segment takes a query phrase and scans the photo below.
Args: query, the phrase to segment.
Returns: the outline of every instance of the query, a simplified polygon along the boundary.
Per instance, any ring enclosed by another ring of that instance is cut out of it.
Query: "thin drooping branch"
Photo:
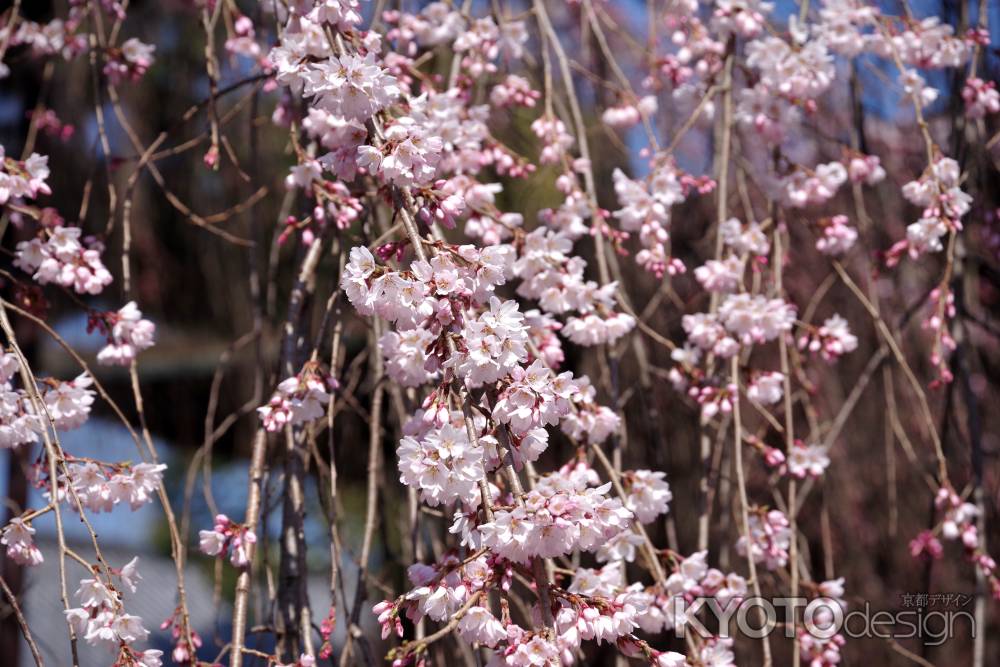
[[[251,579],[251,569],[254,553],[254,545],[247,545],[248,563],[241,570],[236,580],[233,609],[232,647],[230,653],[230,667],[241,667],[243,658],[243,648],[246,635],[246,627]],[[259,520],[263,482],[265,474],[265,459],[267,447],[267,434],[263,428],[258,428],[253,441],[248,476],[247,502],[244,523],[248,530],[255,531]]]
[[[877,329],[889,347],[908,381],[913,392],[917,396],[926,427],[931,440],[938,467],[938,481],[944,485],[950,485],[947,464],[944,454],[940,437],[925,392],[890,329],[878,311],[857,285],[840,262],[834,261],[833,266],[843,281],[868,312],[874,322]]]
[[[44,662],[32,634],[26,619],[19,605],[17,598],[11,590],[3,576],[0,576],[0,586],[15,617],[24,639],[28,646],[36,666],[39,667],[44,667]]]
[[[733,99],[732,94],[734,57],[732,40],[730,41],[723,67],[723,77],[721,85],[722,99],[722,113],[717,134],[719,138],[714,163],[716,171],[716,209],[714,255],[715,260],[721,259],[724,246],[723,242],[722,225],[728,218],[728,193],[729,171],[731,159],[733,124]],[[700,495],[700,508],[698,527],[698,550],[708,549],[710,516],[709,485],[710,462],[712,458],[712,442],[707,430],[707,421],[703,416],[700,421],[700,448],[701,474],[699,487]],[[709,314],[717,313],[719,302],[719,293],[713,292],[710,297]],[[707,364],[707,371],[710,375],[715,369],[715,356],[710,354]]]
[[[793,455],[793,449],[796,445],[792,387],[787,335],[779,335],[778,340],[779,346],[780,368],[783,378],[784,423],[785,453],[789,460]],[[790,577],[790,594],[793,599],[799,595],[799,541],[797,508],[798,504],[797,495],[798,489],[796,477],[791,476],[788,481],[786,506],[789,510],[788,514],[790,535],[789,561]],[[773,237],[773,271],[775,296],[785,299],[783,284],[785,257],[782,240],[782,225],[775,224]],[[801,663],[801,646],[797,640],[793,644],[793,667],[798,667]],[[798,629],[798,618],[792,617],[793,633]]]
[[[47,414],[43,409],[37,386],[27,361],[17,342],[14,331],[8,318],[5,305],[0,301],[0,325],[7,339],[8,344],[18,359],[20,376],[38,413]],[[70,609],[65,560],[67,552],[67,548],[60,504],[56,501],[53,505],[59,553],[59,574],[61,599],[64,610]],[[48,431],[51,421],[51,416],[41,432],[47,459],[50,488],[50,496],[54,499],[58,498],[58,469],[61,457]],[[76,630],[67,621],[73,667],[80,667],[77,644]]]
[[[362,607],[366,596],[367,580],[369,571],[374,534],[378,518],[378,485],[382,443],[382,420],[385,389],[383,358],[379,346],[374,343],[372,361],[369,373],[373,387],[369,433],[365,514],[362,542],[359,559],[354,601],[350,611],[350,641],[360,641],[362,654],[367,664],[371,659],[371,652],[364,635],[354,632],[360,621]],[[376,342],[380,337],[381,326],[378,319],[374,319],[372,327],[371,338]]]
[[[750,529],[749,516],[749,504],[742,453],[742,425],[740,405],[740,399],[738,395],[733,399],[733,407],[734,457],[733,461],[736,473],[740,512],[740,528],[743,537],[746,541],[746,558],[752,590],[755,597],[761,598],[761,586],[757,575],[756,562],[753,552],[753,537]],[[763,660],[761,665],[768,667],[772,664],[771,646],[768,633],[762,637]],[[739,358],[735,354],[731,359],[730,377],[733,384],[739,387]],[[757,607],[759,618],[762,614]]]

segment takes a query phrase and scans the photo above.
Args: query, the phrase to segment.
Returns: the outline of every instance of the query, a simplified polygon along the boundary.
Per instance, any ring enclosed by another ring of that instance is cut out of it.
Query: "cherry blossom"
[[[854,351],[858,345],[858,339],[850,331],[848,322],[838,314],[824,320],[823,325],[799,339],[799,347],[814,352],[820,352],[821,356],[828,361],[835,360],[844,354]]]
[[[212,530],[199,530],[199,547],[202,553],[211,556],[223,556],[228,552],[231,563],[236,567],[244,567],[249,564],[249,555],[253,544],[257,542],[256,534],[251,530],[233,522],[225,514],[219,514],[215,518]]]
[[[325,415],[325,406],[330,402],[330,392],[338,387],[335,380],[322,372],[314,365],[307,365],[299,374],[288,378],[279,383],[274,394],[266,405],[257,408],[258,414],[266,430],[272,432],[282,431],[286,425],[295,426],[317,420]]]
[[[98,362],[107,365],[129,365],[134,361],[138,353],[153,346],[155,334],[155,326],[150,320],[144,319],[141,312],[134,301],[130,301],[115,313],[106,313],[102,316],[93,318],[91,326],[99,329],[107,336],[108,344],[98,352]]]
[[[8,382],[0,386],[0,446],[7,448],[14,448],[37,441],[42,424],[32,403],[23,390],[12,388]]]
[[[114,85],[118,85],[127,80],[134,83],[141,79],[153,62],[154,45],[144,43],[136,38],[130,38],[122,43],[120,48],[109,50],[104,68],[104,73]]]
[[[742,555],[752,557],[755,562],[764,564],[768,570],[772,570],[783,567],[787,564],[790,541],[789,523],[787,517],[779,510],[771,510],[757,509],[749,515],[749,537],[741,535],[736,545],[737,551]]]
[[[92,383],[90,376],[84,373],[72,381],[60,382],[53,379],[51,387],[44,392],[43,399],[47,413],[51,417],[56,428],[60,430],[70,430],[80,427],[88,418],[96,395],[94,391],[89,389]]]
[[[765,405],[772,405],[781,400],[783,394],[785,377],[782,373],[773,371],[759,374],[754,379],[747,389],[747,396],[751,399]]]
[[[483,544],[509,560],[524,562],[533,556],[552,557],[568,553],[574,549],[594,550],[604,541],[626,530],[633,515],[618,499],[609,497],[610,483],[599,486],[590,486],[585,476],[578,475],[568,479],[555,475],[546,475],[524,498],[524,504],[511,510],[499,509],[494,512],[494,520],[479,525]]]
[[[648,523],[652,521],[658,516],[667,512],[672,496],[669,485],[665,480],[665,473],[646,470],[638,470],[625,475],[628,495],[625,505],[635,516],[640,523]]]
[[[37,532],[28,522],[19,517],[13,517],[0,533],[0,544],[5,545],[7,557],[19,564],[23,565],[32,566],[41,564],[44,559],[42,554],[34,542],[33,535]]]
[[[104,245],[92,238],[81,238],[82,230],[78,227],[66,227],[58,224],[52,228],[40,230],[41,237],[18,243],[15,265],[24,271],[32,274],[33,279],[43,285],[53,283],[69,288],[80,294],[98,294],[112,282],[112,277],[102,262],[101,255],[104,249]]]
[[[816,247],[821,253],[831,256],[839,256],[845,254],[856,243],[858,236],[857,230],[849,225],[847,216],[839,215],[833,217],[828,220],[821,222],[822,236],[817,240]]]
[[[852,157],[848,165],[848,172],[850,180],[855,183],[863,183],[867,185],[874,185],[882,181],[886,176],[885,169],[881,166],[879,157],[874,155],[860,155]]]
[[[110,511],[119,504],[127,504],[133,511],[152,501],[160,485],[166,465],[155,463],[131,463],[109,464],[92,461],[70,461],[66,467],[66,472],[59,476],[59,499],[75,510],[79,509],[77,500],[83,508],[96,513]]]
[[[806,477],[819,478],[830,464],[830,460],[825,448],[820,445],[806,445],[802,443],[797,443],[788,451],[787,467],[790,474],[801,479]]]
[[[459,623],[458,629],[464,639],[468,641],[482,644],[494,648],[501,640],[506,639],[507,633],[503,624],[487,609],[481,606],[474,606],[467,611]]]
[[[0,205],[6,204],[13,199],[34,199],[41,195],[52,194],[46,182],[50,174],[48,163],[48,157],[33,153],[24,161],[18,161],[6,156],[3,146],[0,144]]]
[[[433,506],[458,500],[474,506],[479,500],[478,481],[484,476],[483,463],[484,452],[481,445],[469,441],[468,435],[464,430],[447,424],[431,431],[419,439],[404,436],[398,448],[400,480],[405,484],[419,490],[422,500]]]
[[[991,81],[987,82],[977,78],[971,78],[966,80],[962,93],[966,106],[966,115],[971,118],[982,118],[988,115],[1000,112],[1000,93],[997,92],[995,82]]]
[[[794,314],[793,306],[780,299],[768,299],[759,295],[738,294],[727,296],[719,308],[719,317],[721,322],[729,332],[744,344],[761,343],[773,340],[778,336],[790,330],[793,322]]]
[[[75,595],[80,607],[68,609],[64,612],[67,621],[78,635],[91,645],[101,645],[120,655],[124,655],[131,662],[149,666],[161,665],[159,658],[162,652],[154,649],[140,650],[132,646],[148,638],[150,632],[143,627],[141,618],[125,612],[121,594],[107,583],[97,578],[81,579]]]
[[[127,2],[102,0],[90,7],[75,1],[42,24],[11,12],[0,32],[0,79],[29,66],[60,82],[68,60],[94,69],[97,136],[80,155],[102,161],[97,182],[59,172],[80,116],[57,99],[39,99],[21,160],[0,146],[0,206],[15,238],[5,311],[15,322],[0,359],[0,447],[16,449],[46,505],[17,511],[0,533],[8,558],[21,565],[43,563],[32,522],[67,507],[81,517],[162,500],[175,554],[186,549],[152,441],[138,463],[77,456],[53,435],[82,427],[108,393],[99,372],[66,379],[35,375],[17,342],[39,321],[61,341],[64,312],[86,313],[88,330],[104,337],[98,363],[130,367],[135,410],[110,405],[130,430],[147,432],[138,354],[155,343],[156,327],[132,297],[169,316],[134,249],[152,228],[133,212],[148,175],[191,230],[246,251],[253,322],[253,398],[220,371],[213,387],[236,412],[207,431],[254,430],[245,518],[219,514],[197,535],[201,553],[239,568],[228,659],[238,667],[247,653],[247,611],[261,581],[254,544],[270,527],[275,487],[282,502],[281,579],[267,591],[284,637],[264,661],[280,667],[312,667],[332,656],[346,615],[352,647],[375,659],[358,610],[371,609],[395,667],[423,667],[432,644],[448,636],[495,666],[589,665],[598,651],[660,667],[730,667],[747,650],[725,634],[687,637],[683,654],[666,650],[665,633],[690,630],[696,618],[674,603],[707,599],[729,610],[749,596],[793,594],[845,603],[845,578],[814,582],[791,548],[815,537],[814,481],[836,485],[856,449],[827,431],[846,407],[842,356],[886,341],[900,360],[921,340],[937,375],[924,396],[921,366],[906,367],[906,381],[879,385],[893,406],[919,397],[921,432],[933,437],[936,523],[907,545],[912,557],[939,558],[958,551],[1000,600],[1000,580],[980,532],[990,514],[972,490],[979,473],[941,448],[937,413],[959,399],[972,420],[983,389],[961,360],[980,359],[982,294],[958,289],[971,268],[979,275],[1000,244],[989,188],[989,127],[1000,109],[985,18],[961,35],[944,19],[852,0],[823,0],[792,15],[766,0],[649,3],[641,22],[622,23],[613,2],[535,2],[527,13],[497,3],[407,2],[373,8],[356,0],[316,0],[200,6],[206,96],[145,150],[129,119],[135,103],[176,58],[169,44],[135,38]],[[289,595],[288,564],[316,553],[302,523],[314,519],[318,492],[336,556],[345,544],[337,472],[357,469],[342,441],[357,436],[357,423],[371,435],[360,581],[345,611],[339,575],[313,648],[303,596]],[[90,567],[65,618],[82,640],[111,649],[116,665],[160,666],[163,652],[139,647],[150,635],[122,595],[139,587],[138,559],[111,568],[96,549],[98,564]],[[375,538],[396,495],[376,488],[394,468],[405,490],[398,534],[410,557],[402,590],[376,571],[373,543],[392,557],[396,544]],[[811,667],[842,664],[851,648],[840,634],[825,639],[798,628],[785,639]],[[179,579],[177,608],[160,628],[171,632],[173,662],[191,664],[200,646]],[[211,187],[177,189],[164,165],[198,144]],[[107,312],[105,250],[121,260],[123,308]],[[675,497],[678,461],[694,462],[696,497]],[[893,333],[900,306],[922,312],[923,334]],[[899,107],[883,103],[873,123],[869,69]],[[939,387],[955,375],[969,386],[942,405]],[[271,447],[283,430],[302,451]],[[655,452],[661,438],[671,449],[695,447],[664,458]],[[214,201],[246,188],[249,200]],[[737,485],[716,498],[720,480]]]

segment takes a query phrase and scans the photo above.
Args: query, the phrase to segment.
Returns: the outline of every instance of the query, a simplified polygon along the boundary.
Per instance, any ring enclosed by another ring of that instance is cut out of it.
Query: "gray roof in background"
[[[25,569],[24,587],[20,596],[24,614],[47,667],[62,667],[72,664],[67,630],[60,594],[60,582],[56,543],[41,539],[38,543],[46,559],[40,566]],[[176,604],[176,571],[172,560],[160,554],[138,553],[133,549],[102,546],[102,553],[111,567],[121,567],[135,556],[139,556],[138,570],[141,577],[134,594],[124,590],[124,604],[128,613],[140,616],[150,635],[143,647],[164,650],[164,665],[174,664],[168,659],[172,646],[169,630],[161,631],[159,625],[173,614]],[[202,660],[212,660],[220,650],[213,639],[217,631],[223,644],[229,636],[231,605],[224,599],[218,610],[213,604],[213,575],[200,564],[189,564],[185,573],[186,590],[193,627],[202,638],[204,646],[199,653]],[[309,581],[309,597],[316,625],[324,618],[331,603],[328,579],[314,574]],[[80,667],[109,667],[115,658],[105,650],[79,640]],[[81,579],[87,576],[81,565],[67,558],[67,584],[71,606],[76,606],[75,592]],[[343,572],[348,601],[353,601],[357,569],[353,563],[345,563]],[[363,610],[361,623],[369,637],[377,637],[377,624],[372,615]],[[338,607],[338,626],[334,644],[340,646],[344,636],[342,622],[348,614]],[[17,667],[34,667],[34,662],[25,643]],[[93,552],[91,544],[69,545],[82,556]]]
[[[24,613],[46,665],[62,666],[71,664],[67,625],[64,619],[56,544],[38,543],[46,559],[40,566],[25,569],[25,580],[21,598]],[[135,593],[123,591],[126,612],[142,617],[144,626],[151,634],[147,642],[149,648],[159,648],[167,653],[170,640],[169,631],[159,631],[160,624],[171,616],[176,606],[176,571],[172,560],[157,555],[139,554],[138,570],[141,577]],[[213,582],[202,568],[188,566],[185,573],[186,592],[193,625],[209,644],[216,617],[216,610],[212,600]],[[102,648],[90,646],[80,639],[78,646],[81,667],[109,667],[115,658]],[[71,606],[77,606],[75,594],[80,579],[88,575],[77,561],[66,559],[67,585]],[[102,554],[112,568],[122,567],[135,556],[136,552],[102,547]],[[31,667],[34,663],[25,645],[20,658],[21,667]],[[92,546],[84,544],[70,547],[82,554],[92,553]],[[227,604],[218,610],[224,619],[230,612]]]

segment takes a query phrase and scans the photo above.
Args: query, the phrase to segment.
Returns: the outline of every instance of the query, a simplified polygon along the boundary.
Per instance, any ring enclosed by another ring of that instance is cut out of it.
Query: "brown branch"
[[[12,609],[25,640],[28,645],[35,663],[37,667],[43,667],[44,663],[26,620],[15,596],[4,579],[0,574],[0,585]]]

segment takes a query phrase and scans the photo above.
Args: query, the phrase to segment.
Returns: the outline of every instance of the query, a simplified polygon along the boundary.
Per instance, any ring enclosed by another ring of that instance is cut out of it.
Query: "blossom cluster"
[[[131,301],[116,312],[104,312],[91,314],[88,325],[88,330],[98,330],[106,337],[107,343],[98,353],[97,358],[99,363],[106,365],[128,366],[134,361],[138,353],[153,346],[155,341],[155,324],[144,318],[135,301]]]
[[[215,517],[212,530],[199,530],[199,547],[202,553],[211,556],[223,556],[228,552],[231,563],[237,567],[245,567],[249,562],[251,546],[257,542],[256,534],[248,528],[232,521],[225,514],[220,514]]]
[[[48,380],[42,397],[47,415],[58,430],[67,431],[78,428],[84,424],[89,417],[92,406],[95,400],[96,393],[89,388],[92,384],[92,378],[85,373],[70,381]]]
[[[787,458],[787,469],[790,474],[800,479],[808,477],[815,478],[821,478],[830,462],[825,446],[813,444],[807,445],[801,442],[796,442],[793,447],[789,450]]]
[[[402,634],[401,612],[414,621],[426,616],[439,622],[453,616],[473,596],[496,582],[496,564],[492,559],[481,555],[463,560],[448,552],[433,564],[416,563],[407,568],[407,577],[414,588],[395,601],[386,600],[376,605],[373,610],[381,626],[383,639],[393,633]]]
[[[67,431],[81,427],[89,417],[96,394],[90,387],[93,379],[85,372],[72,381],[63,381],[53,378],[45,378],[39,385],[41,403],[36,405],[27,389],[13,386],[20,366],[17,356],[9,351],[0,355],[0,447],[13,448],[38,441],[43,428],[44,420],[49,419],[56,430]]]
[[[690,190],[689,182],[670,160],[661,158],[654,161],[654,168],[644,183],[631,179],[618,168],[613,173],[615,190],[621,208],[613,213],[624,231],[640,234],[639,239],[643,247],[636,255],[636,262],[658,277],[668,273],[672,275],[685,272],[684,265],[670,256],[669,249],[671,209],[685,200]],[[711,185],[702,185],[699,191],[705,192],[711,189]]]
[[[294,426],[314,421],[325,415],[325,406],[330,402],[330,392],[336,390],[337,384],[335,379],[325,374],[314,364],[307,364],[299,374],[288,378],[279,383],[273,395],[267,404],[256,409],[265,429],[270,432],[279,432],[287,426]]]
[[[138,82],[145,74],[154,61],[155,46],[133,37],[123,42],[120,47],[112,49],[107,53],[103,72],[113,84],[120,85],[123,81]]]
[[[844,354],[854,351],[858,345],[858,339],[850,330],[848,322],[842,317],[837,314],[824,321],[823,325],[805,333],[799,338],[799,347],[814,352],[819,352],[825,360],[832,361]]]
[[[46,182],[50,174],[48,163],[48,157],[33,153],[24,161],[19,161],[5,155],[4,147],[0,145],[0,205],[6,204],[12,200],[34,199],[41,195],[52,194]]]
[[[666,473],[658,471],[642,470],[637,470],[624,474],[624,480],[625,488],[628,494],[625,504],[640,523],[649,523],[669,510],[669,504],[673,497],[669,485],[665,480]]]
[[[96,577],[81,580],[75,595],[80,606],[65,610],[66,618],[77,634],[91,645],[105,646],[117,655],[116,663],[137,665],[143,667],[160,667],[162,651],[155,649],[138,650],[134,645],[148,638],[149,632],[142,624],[142,619],[125,611],[121,594],[112,584],[110,579],[103,581]],[[135,593],[135,586],[131,581],[131,577],[137,577],[134,560],[120,576],[122,583]]]
[[[960,188],[960,169],[958,163],[950,158],[942,157],[932,164],[920,178],[904,185],[902,190],[904,197],[913,204],[923,208],[922,217],[908,226],[906,240],[894,247],[890,254],[906,249],[913,258],[925,253],[942,251],[943,247],[941,240],[949,231],[961,229],[961,218],[970,210],[972,198]]]
[[[108,512],[120,504],[128,505],[132,512],[152,501],[159,489],[166,465],[161,463],[106,463],[90,460],[71,460],[66,463],[65,471],[58,475],[57,498],[75,510],[85,509],[95,513]],[[51,494],[46,490],[46,497]]]
[[[439,428],[433,429],[418,440],[408,436],[401,440],[398,449],[400,480],[405,484],[419,490],[421,499],[433,506],[460,500],[468,505],[476,505],[479,501],[478,481],[484,477],[483,460],[484,452],[480,442],[470,442],[468,434],[464,429],[447,424]]]
[[[35,543],[33,536],[36,532],[29,522],[19,517],[13,517],[0,533],[0,544],[6,545],[6,554],[12,561],[21,565],[33,566],[41,564],[44,560],[42,553]]]
[[[543,476],[532,490],[524,495],[521,502],[511,509],[501,508],[494,510],[493,520],[479,524],[478,531],[483,545],[509,560],[526,563],[532,557],[548,558],[566,554],[577,550],[592,551],[603,543],[629,528],[634,513],[627,509],[620,499],[609,496],[610,482],[596,487],[596,472],[581,464],[566,466],[559,472]]]
[[[51,229],[43,228],[41,232],[42,236],[18,243],[15,265],[24,271],[31,274],[33,279],[42,285],[52,283],[69,288],[80,294],[100,294],[112,281],[112,277],[100,258],[105,246],[93,238],[82,238],[82,228],[57,225]]]
[[[629,632],[637,628],[651,636],[681,628],[688,624],[687,605],[675,604],[681,600],[690,603],[697,598],[713,598],[723,611],[738,606],[748,593],[747,580],[735,573],[725,573],[708,565],[707,552],[701,551],[686,557],[676,555],[673,568],[662,583],[647,587],[637,584],[625,585],[621,561],[615,561],[599,569],[583,568],[577,569],[567,590],[571,593],[598,601],[608,601],[607,605],[613,609],[616,602],[623,611],[626,601],[629,607],[626,621],[632,622]],[[622,611],[617,612],[618,620],[624,622]],[[607,608],[603,603],[598,608]],[[685,610],[680,616],[676,613]]]
[[[788,552],[790,545],[791,533],[788,520],[784,513],[777,509],[771,510],[756,508],[749,514],[749,535],[741,536],[737,543],[737,550],[741,555],[752,557],[755,562],[764,564],[769,571],[785,566],[788,561]]]

